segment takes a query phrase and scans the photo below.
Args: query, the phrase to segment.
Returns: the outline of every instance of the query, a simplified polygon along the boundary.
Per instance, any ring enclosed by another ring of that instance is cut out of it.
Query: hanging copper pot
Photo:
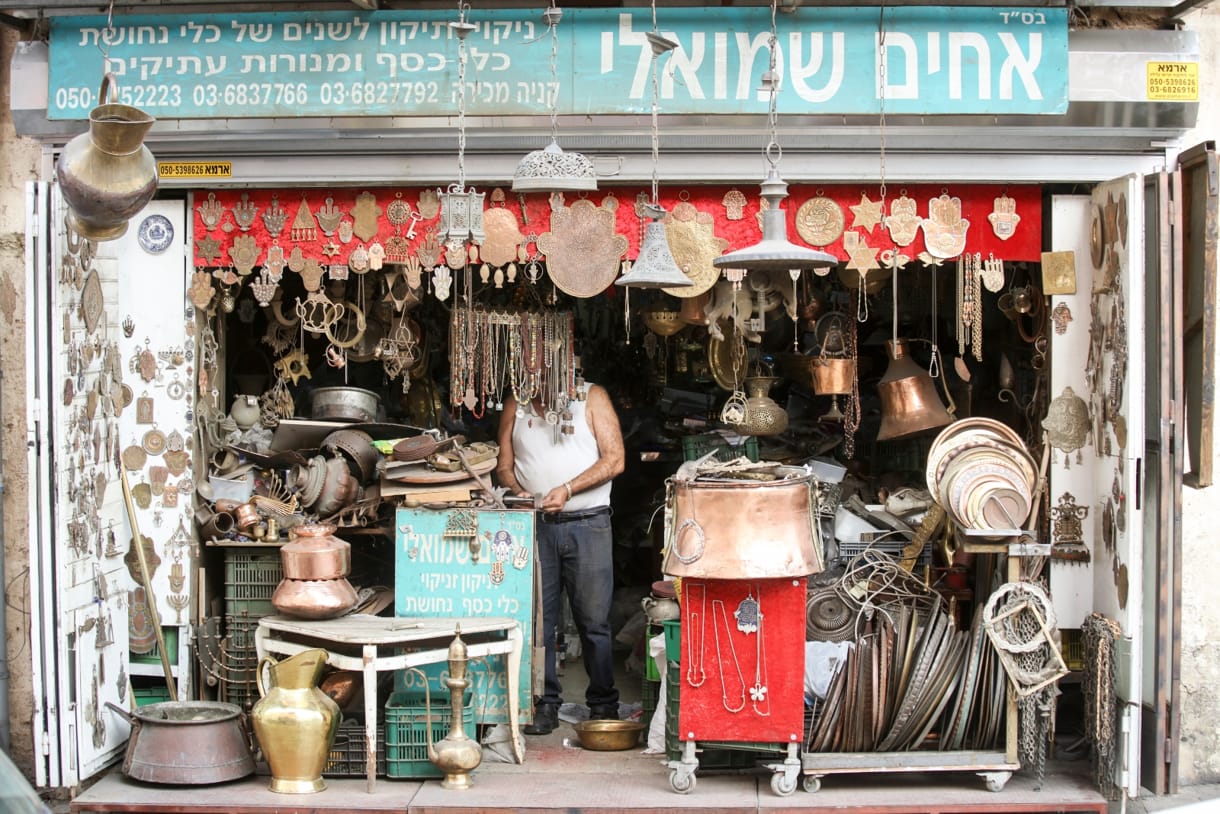
[[[953,419],[940,400],[931,376],[908,356],[906,340],[885,341],[890,358],[888,369],[878,384],[882,417],[877,437],[879,441],[900,438],[949,424]]]
[[[847,356],[841,332],[837,327],[831,327],[824,335],[819,354],[812,359],[811,369],[814,392],[820,395],[843,395],[852,393],[856,378],[856,360]],[[830,347],[833,340],[839,349],[837,353]]]
[[[695,296],[683,299],[679,313],[680,322],[690,325],[707,326],[709,319],[706,311],[711,299],[711,289]]]

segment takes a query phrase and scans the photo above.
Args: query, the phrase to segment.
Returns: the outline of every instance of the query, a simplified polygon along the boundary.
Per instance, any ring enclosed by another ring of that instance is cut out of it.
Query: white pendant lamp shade
[[[566,152],[553,140],[546,148],[529,153],[521,159],[514,174],[512,188],[513,192],[580,192],[597,190],[597,177],[592,161],[580,152]]]
[[[776,167],[772,162],[767,178],[761,184],[761,196],[769,206],[763,211],[762,240],[758,243],[723,255],[713,260],[713,265],[720,269],[743,269],[747,271],[762,271],[825,268],[837,264],[838,259],[829,253],[793,244],[787,239],[786,213],[781,204],[787,196],[787,185],[779,176]]]

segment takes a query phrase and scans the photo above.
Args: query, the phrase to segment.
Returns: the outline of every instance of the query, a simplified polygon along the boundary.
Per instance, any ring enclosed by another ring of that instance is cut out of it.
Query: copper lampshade
[[[904,437],[949,424],[953,419],[938,396],[935,384],[930,375],[907,355],[907,344],[905,340],[887,340],[886,345],[890,358],[889,365],[878,386],[881,403],[882,420],[877,440],[882,441]]]

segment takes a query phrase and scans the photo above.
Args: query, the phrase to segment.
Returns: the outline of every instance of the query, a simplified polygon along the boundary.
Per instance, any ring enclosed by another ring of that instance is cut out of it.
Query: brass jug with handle
[[[316,648],[303,651],[278,662],[270,658],[260,659],[256,675],[260,699],[255,703],[251,715],[257,739],[271,770],[270,791],[282,793],[309,793],[323,790],[326,786],[321,776],[341,718],[338,704],[317,687],[328,656],[327,651]]]
[[[149,202],[156,192],[159,180],[156,159],[142,141],[157,119],[138,108],[118,102],[117,83],[112,73],[106,73],[99,91],[98,106],[90,111],[88,131],[77,136],[67,143],[56,164],[56,177],[70,211],[67,220],[72,229],[85,238],[96,241],[114,240],[126,232],[129,220]]]

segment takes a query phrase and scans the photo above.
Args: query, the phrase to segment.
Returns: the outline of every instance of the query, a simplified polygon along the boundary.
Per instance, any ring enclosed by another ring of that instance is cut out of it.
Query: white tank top
[[[515,418],[512,434],[516,478],[523,488],[535,495],[543,495],[582,473],[597,461],[600,456],[595,437],[589,427],[585,400],[573,400],[570,405],[574,434],[563,435],[560,423],[552,425],[534,412],[532,403],[525,404],[525,414]],[[561,511],[580,511],[610,505],[611,481],[602,485],[573,495]]]

